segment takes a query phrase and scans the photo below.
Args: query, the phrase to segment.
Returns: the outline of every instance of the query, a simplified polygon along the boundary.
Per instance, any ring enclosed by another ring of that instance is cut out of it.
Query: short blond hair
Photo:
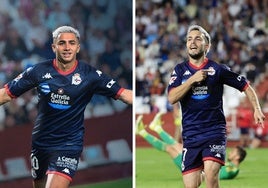
[[[78,40],[79,42],[80,38],[80,34],[78,30],[70,26],[60,26],[62,27],[58,27],[57,29],[52,32],[52,34],[53,40],[57,39],[60,34],[63,33],[74,33],[76,37]]]

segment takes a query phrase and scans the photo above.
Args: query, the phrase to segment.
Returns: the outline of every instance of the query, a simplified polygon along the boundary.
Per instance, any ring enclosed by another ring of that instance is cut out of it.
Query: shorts
[[[223,165],[225,164],[226,146],[226,141],[224,140],[209,140],[209,141],[205,143],[200,147],[193,147],[183,148],[182,157],[182,174],[187,174],[192,172],[195,171],[203,169],[203,162],[207,160],[209,160],[217,162]]]
[[[77,170],[80,156],[82,151],[72,150],[67,150],[69,151],[63,150],[50,151],[42,150],[32,149],[31,156],[31,162],[32,168],[31,170],[33,179],[37,180],[40,179],[44,178],[47,174],[57,174],[62,176],[66,178],[71,181]]]
[[[241,126],[240,130],[240,134],[243,135],[248,135],[249,133],[249,128],[245,127],[247,128],[242,128]]]

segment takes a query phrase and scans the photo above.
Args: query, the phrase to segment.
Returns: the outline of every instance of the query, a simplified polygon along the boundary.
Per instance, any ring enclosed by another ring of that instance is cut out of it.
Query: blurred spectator
[[[254,128],[254,137],[251,142],[250,147],[251,148],[256,148],[260,147],[262,143],[265,139],[268,134],[268,123],[267,118],[264,123],[264,127],[263,127],[256,125],[252,128]]]
[[[26,37],[26,43],[28,50],[35,54],[39,55],[40,57],[47,58],[46,54],[44,54],[44,51],[46,43],[49,39],[49,32],[48,28],[44,25],[42,23],[37,15],[33,15],[33,16],[30,21],[30,27],[25,37]]]
[[[112,73],[112,77],[117,78],[118,78],[119,75],[121,71],[122,67],[120,56],[120,51],[119,51],[116,49],[115,49],[114,45],[111,41],[107,40],[106,40],[105,47],[105,51],[101,54],[100,55],[98,60],[98,64],[107,64],[113,72]]]
[[[55,27],[56,28],[62,25],[70,25],[71,23],[71,19],[69,13],[63,10],[59,2],[60,1],[55,1],[51,7],[52,7],[52,10],[49,12],[48,17],[46,21],[47,28],[51,31],[53,31]]]
[[[8,29],[9,32],[8,32],[5,46],[3,50],[3,54],[7,59],[8,60],[20,61],[21,60],[28,57],[29,56],[29,52],[23,39],[19,34],[17,31],[17,29],[11,26]]]
[[[243,147],[249,147],[250,141],[250,130],[252,126],[253,122],[253,114],[249,102],[245,96],[241,101],[241,105],[237,108],[237,126],[239,127],[240,131],[240,146]]]
[[[150,109],[150,113],[158,113],[160,110],[158,106],[156,104],[156,99],[153,97],[151,97],[149,103]]]

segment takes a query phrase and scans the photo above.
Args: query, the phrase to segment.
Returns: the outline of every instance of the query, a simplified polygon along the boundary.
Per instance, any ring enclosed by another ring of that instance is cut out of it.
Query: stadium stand
[[[120,163],[124,163],[132,161],[132,153],[130,148],[126,140],[124,139],[118,139],[114,140],[109,140],[106,145],[106,148],[108,152],[108,157],[110,161]]]
[[[87,167],[99,166],[104,165],[110,164],[111,162],[105,155],[102,146],[99,144],[95,144],[97,145],[93,145],[85,146],[82,154],[83,158],[83,159],[86,163]]]

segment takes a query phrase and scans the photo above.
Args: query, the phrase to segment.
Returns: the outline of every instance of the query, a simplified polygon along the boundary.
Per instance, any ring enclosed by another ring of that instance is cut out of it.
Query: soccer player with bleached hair
[[[93,67],[88,63],[75,59],[80,50],[80,34],[75,28],[68,26],[61,26],[52,33],[53,40],[52,49],[57,58],[39,63],[29,68],[23,72],[13,80],[5,84],[4,88],[0,89],[0,104],[4,104],[21,95],[32,88],[36,88],[38,95],[38,113],[32,133],[32,148],[31,153],[33,185],[34,188],[67,188],[72,180],[78,167],[79,159],[83,146],[84,124],[84,110],[94,94],[98,94],[120,100],[128,104],[132,104],[132,91],[122,87],[113,79]]]
[[[180,102],[182,113],[182,138],[183,142],[182,163],[182,170],[184,186],[187,188],[197,188],[199,184],[199,177],[201,172],[204,171],[206,184],[207,188],[219,188],[219,181],[218,176],[221,166],[224,165],[226,148],[226,122],[223,110],[223,89],[225,84],[245,93],[249,100],[254,110],[254,120],[259,126],[263,126],[265,117],[262,111],[255,91],[250,85],[248,80],[244,77],[232,71],[226,66],[207,58],[207,54],[211,46],[211,38],[207,31],[202,27],[198,25],[191,25],[188,29],[186,39],[186,51],[189,58],[181,63],[179,63],[175,66],[171,75],[168,87],[168,101],[172,104]]]

